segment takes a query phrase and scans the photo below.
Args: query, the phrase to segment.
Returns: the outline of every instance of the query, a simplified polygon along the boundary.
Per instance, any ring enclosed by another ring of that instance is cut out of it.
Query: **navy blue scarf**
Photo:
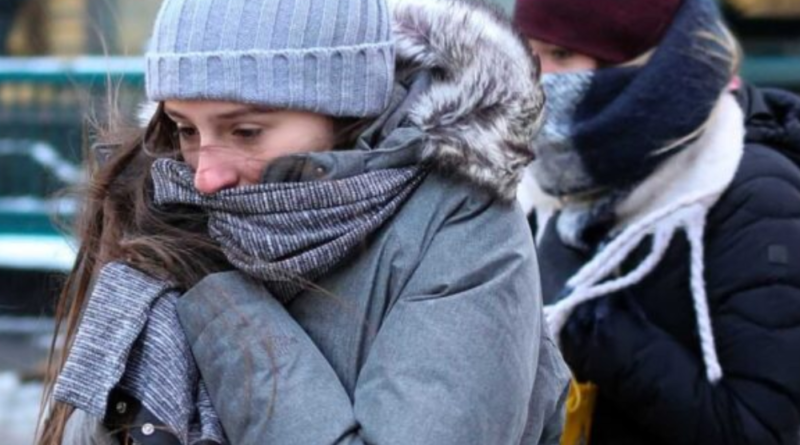
[[[566,243],[585,247],[592,232],[601,233],[613,223],[615,204],[652,173],[668,158],[690,144],[708,119],[735,72],[736,57],[726,43],[729,39],[723,26],[718,8],[713,0],[686,0],[660,44],[644,64],[544,76],[543,83],[548,99],[548,116],[543,130],[534,142],[537,159],[531,168],[543,192],[576,205],[567,204],[559,230]]]

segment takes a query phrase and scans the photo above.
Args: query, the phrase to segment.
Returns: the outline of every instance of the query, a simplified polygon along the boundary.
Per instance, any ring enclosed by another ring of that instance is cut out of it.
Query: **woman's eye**
[[[560,48],[559,49],[555,49],[551,50],[551,56],[553,59],[562,61],[570,58],[573,57],[574,53],[573,52],[566,49]]]
[[[177,130],[178,136],[182,139],[188,139],[193,137],[197,135],[197,131],[195,128],[189,127],[179,127]]]
[[[245,139],[251,139],[256,138],[261,135],[263,129],[257,128],[241,128],[233,131],[234,136]]]

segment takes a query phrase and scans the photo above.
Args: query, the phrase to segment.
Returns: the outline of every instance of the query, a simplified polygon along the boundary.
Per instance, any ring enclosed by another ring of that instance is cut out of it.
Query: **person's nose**
[[[236,187],[240,181],[240,174],[233,164],[228,154],[226,157],[226,150],[216,147],[204,147],[199,152],[195,174],[194,183],[195,187],[200,193],[207,194],[212,194],[229,188]]]
[[[540,56],[541,70],[541,74],[548,74],[557,73],[562,71],[561,67],[556,63],[549,57],[545,56]]]

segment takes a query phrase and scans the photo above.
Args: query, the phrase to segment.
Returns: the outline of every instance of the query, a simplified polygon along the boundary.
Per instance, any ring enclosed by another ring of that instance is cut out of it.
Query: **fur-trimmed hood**
[[[513,200],[524,169],[534,158],[531,142],[540,125],[544,106],[544,96],[539,83],[540,69],[538,60],[529,49],[525,40],[512,26],[510,21],[497,7],[480,0],[387,0],[391,12],[396,46],[398,79],[419,71],[428,71],[432,76],[431,85],[409,109],[407,120],[427,134],[422,156],[440,169],[461,176],[507,200]],[[155,112],[155,103],[144,104],[140,112],[140,119],[145,126]]]
[[[392,12],[399,70],[428,70],[435,74],[429,91],[422,95],[409,112],[410,121],[428,134],[424,155],[439,167],[458,174],[506,199],[513,199],[524,168],[533,160],[531,141],[538,130],[544,105],[544,96],[538,81],[540,70],[538,61],[504,15],[494,7],[477,0],[388,0]]]

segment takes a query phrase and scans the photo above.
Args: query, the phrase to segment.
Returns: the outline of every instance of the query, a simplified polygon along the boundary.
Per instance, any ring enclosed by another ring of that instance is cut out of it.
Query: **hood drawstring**
[[[690,284],[701,343],[701,347],[708,380],[713,383],[718,382],[723,376],[717,355],[705,288],[703,239],[708,209],[701,203],[706,197],[701,196],[678,203],[672,207],[656,213],[625,230],[604,248],[567,283],[569,291],[567,297],[544,309],[550,331],[556,339],[570,315],[578,305],[613,293],[636,284],[646,277],[661,261],[677,231],[684,229],[691,247],[691,261]],[[650,253],[636,268],[624,276],[605,281],[643,241],[648,236],[653,236],[653,245]]]

